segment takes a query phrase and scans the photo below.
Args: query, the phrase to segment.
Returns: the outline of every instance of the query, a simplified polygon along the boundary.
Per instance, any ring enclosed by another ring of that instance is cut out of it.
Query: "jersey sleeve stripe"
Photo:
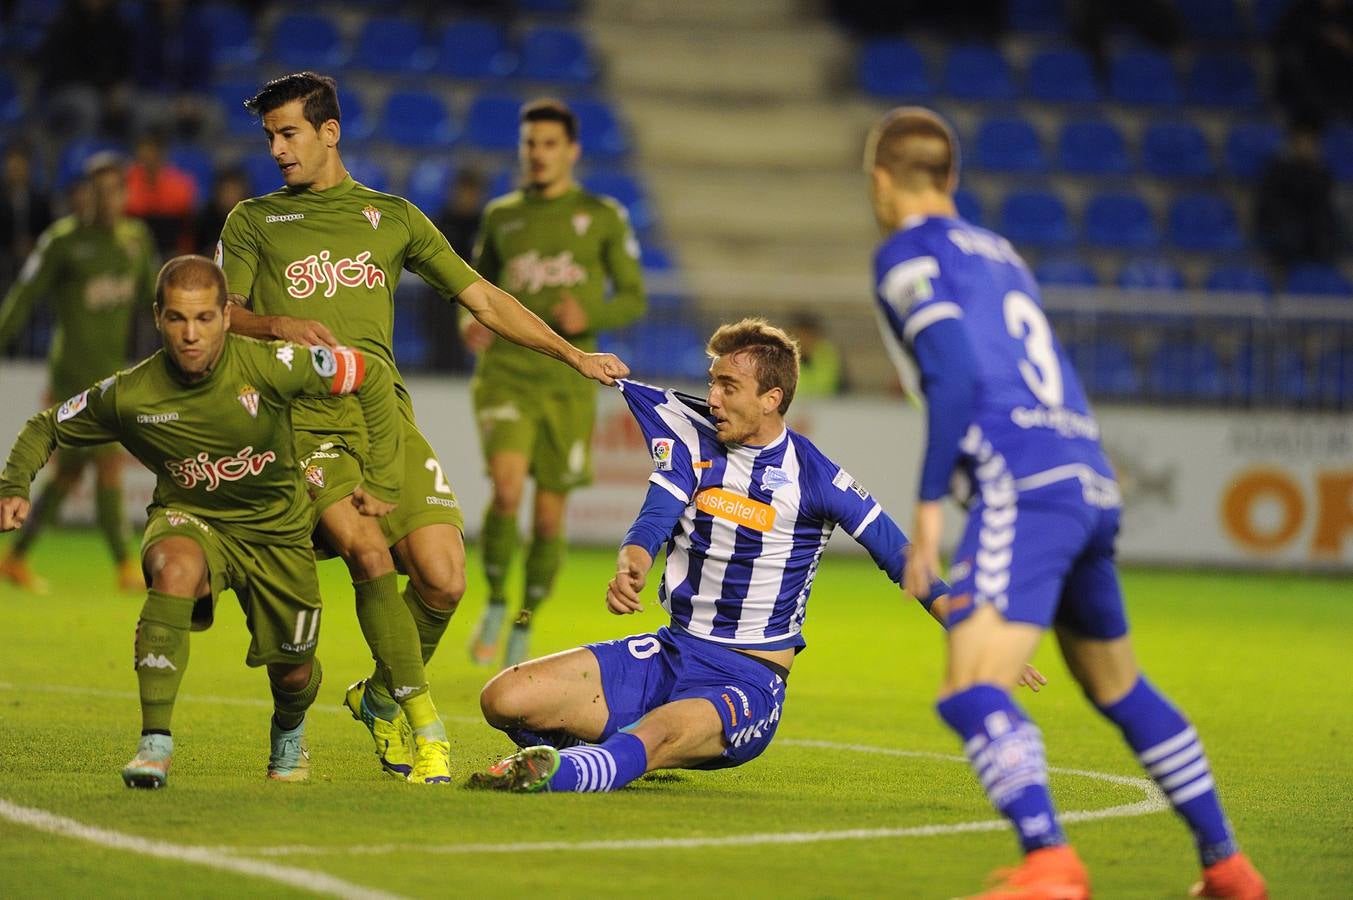
[[[650,475],[649,481],[661,487],[678,500],[684,503],[690,503],[690,498],[684,491],[663,475],[656,472]]]
[[[904,326],[902,338],[909,343],[913,343],[917,335],[923,330],[936,322],[946,319],[959,319],[963,317],[962,310],[957,304],[951,301],[943,301],[927,306],[908,318]]]
[[[858,539],[865,529],[881,514],[882,510],[881,506],[876,502],[857,527],[851,533],[852,538]]]
[[[939,275],[939,264],[933,256],[925,256],[906,260],[893,266],[880,281],[879,291],[882,297],[897,310],[899,315],[905,315],[910,307],[919,299],[924,299],[916,292],[917,281],[933,279]]]

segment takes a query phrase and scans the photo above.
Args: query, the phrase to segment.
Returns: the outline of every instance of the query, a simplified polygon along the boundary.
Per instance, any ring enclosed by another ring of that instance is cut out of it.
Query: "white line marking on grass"
[[[0,818],[47,833],[80,840],[110,848],[170,860],[184,862],[269,880],[307,891],[353,900],[398,900],[398,896],[350,883],[324,873],[262,861],[236,858],[209,847],[180,845],[96,827],[39,809],[16,805],[0,798]]]

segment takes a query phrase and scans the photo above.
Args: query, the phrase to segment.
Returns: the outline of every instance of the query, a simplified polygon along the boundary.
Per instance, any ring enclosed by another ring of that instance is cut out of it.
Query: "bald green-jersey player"
[[[320,542],[343,558],[352,577],[360,621],[378,667],[393,671],[393,694],[375,677],[353,684],[344,702],[369,729],[385,771],[427,783],[444,783],[449,774],[449,741],[428,691],[425,669],[465,589],[463,517],[445,470],[415,421],[411,399],[397,372],[393,351],[394,292],[403,269],[415,273],[445,298],[455,299],[497,334],[563,361],[586,376],[609,384],[629,370],[613,355],[580,352],[509,295],[486,282],[457,255],[425,215],[405,199],[369,189],[350,178],[339,153],[341,112],[333,79],[304,71],[271,81],[245,105],[258,116],[284,187],[238,205],[226,220],[217,255],[237,307],[231,329],[247,335],[334,346],[341,342],[385,363],[393,371],[404,442],[402,505],[378,524],[361,517],[345,501],[369,464],[366,433],[350,402],[339,398],[297,406],[293,414],[298,460],[308,480]],[[410,578],[401,600],[396,581],[396,562]]]
[[[56,325],[48,357],[50,394],[52,400],[68,397],[129,363],[129,340],[137,307],[151,301],[156,269],[153,238],[143,221],[123,216],[126,195],[125,176],[121,161],[112,154],[97,154],[86,163],[81,189],[88,191],[88,210],[58,219],[41,236],[0,307],[0,349],[10,344],[36,307],[44,302],[53,313]],[[21,532],[0,564],[0,578],[41,594],[47,585],[28,565],[27,556],[44,527],[55,519],[66,496],[77,486],[86,467],[92,463],[96,470],[95,517],[118,569],[118,588],[127,590],[144,588],[128,547],[122,497],[122,453],[114,443],[82,449],[64,448],[56,452],[56,475],[45,485]]]
[[[505,581],[519,541],[517,518],[528,475],[535,483],[530,543],[526,552],[523,606],[508,636],[502,662],[511,667],[527,658],[531,617],[550,592],[562,562],[566,503],[570,492],[591,482],[591,442],[597,403],[595,386],[552,360],[517,345],[498,340],[473,318],[463,315],[462,329],[468,346],[480,354],[471,391],[492,494],[482,527],[482,554],[489,591],[488,605],[471,641],[471,658],[482,665],[494,662],[506,608]],[[485,210],[474,265],[484,277],[505,287],[530,309],[584,348],[595,349],[598,333],[634,323],[645,311],[639,246],[623,207],[611,198],[590,193],[574,182],[573,171],[581,152],[576,114],[562,101],[541,98],[521,109],[519,156],[524,187],[492,201]]]
[[[303,719],[321,684],[321,667],[315,655],[322,609],[310,536],[310,509],[292,446],[291,413],[295,398],[356,394],[371,439],[372,463],[354,501],[364,515],[383,515],[398,501],[401,436],[389,368],[357,351],[253,340],[226,333],[230,315],[222,272],[205,257],[183,256],[166,263],[156,288],[155,313],[164,348],[132,368],[114,374],[28,421],[0,474],[0,531],[20,526],[27,515],[29,482],[55,449],[119,441],[157,477],[142,544],[142,565],[150,586],[135,632],[135,667],[141,698],[142,731],[136,755],[121,774],[129,787],[157,788],[166,783],[173,751],[171,715],[189,657],[189,632],[209,627],[220,592],[228,587],[236,592],[251,635],[246,664],[267,667],[274,701],[268,777],[286,782],[306,779],[309,762]]]

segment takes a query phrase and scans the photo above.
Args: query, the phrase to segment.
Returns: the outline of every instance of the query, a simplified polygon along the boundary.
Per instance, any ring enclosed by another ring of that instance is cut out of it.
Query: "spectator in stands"
[[[1283,268],[1310,262],[1331,263],[1343,245],[1341,224],[1333,202],[1333,178],[1321,155],[1318,127],[1313,121],[1295,125],[1290,131],[1285,148],[1266,163],[1256,192],[1255,209],[1255,239],[1272,263]]]
[[[161,258],[192,252],[194,248],[192,217],[197,204],[198,188],[193,176],[174,166],[166,159],[163,136],[153,129],[141,135],[136,144],[134,160],[127,170],[127,214],[144,220],[151,229]]]
[[[147,4],[137,24],[137,47],[135,57],[136,83],[143,93],[138,100],[138,113],[152,116],[158,124],[172,124],[177,137],[191,139],[202,129],[204,111],[209,108],[200,98],[209,91],[213,61],[210,33],[182,0],[159,0]]]
[[[46,194],[39,190],[34,181],[30,148],[25,143],[15,142],[4,150],[3,165],[0,169],[0,291],[7,289],[17,272],[20,264],[32,250],[38,236],[52,221],[51,205]]]
[[[44,97],[53,129],[62,134],[84,131],[96,124],[109,136],[125,135],[129,122],[133,48],[132,33],[112,0],[67,0],[44,39],[38,58],[41,62]]]
[[[1353,82],[1353,4],[1345,0],[1293,0],[1276,24],[1271,39],[1276,75],[1276,97],[1294,123],[1315,123],[1319,129],[1332,116],[1353,117],[1353,93],[1348,90]]]
[[[801,313],[792,320],[789,332],[799,345],[800,357],[800,368],[797,396],[805,398],[836,396],[845,390],[845,375],[838,349],[824,331],[821,318],[813,313]]]
[[[1071,36],[1090,56],[1101,79],[1107,79],[1109,68],[1108,46],[1110,35],[1116,30],[1127,28],[1160,49],[1167,50],[1177,47],[1182,39],[1184,28],[1178,12],[1168,0],[1066,0],[1066,9]]]
[[[215,248],[226,218],[235,205],[252,195],[251,186],[247,173],[240,166],[231,166],[220,170],[216,173],[210,196],[196,217],[194,225],[194,240],[197,251],[210,259],[214,256]]]
[[[448,191],[445,204],[437,217],[437,226],[456,252],[464,258],[472,258],[483,209],[487,199],[487,183],[482,173],[472,168],[466,168],[459,171],[453,180]]]

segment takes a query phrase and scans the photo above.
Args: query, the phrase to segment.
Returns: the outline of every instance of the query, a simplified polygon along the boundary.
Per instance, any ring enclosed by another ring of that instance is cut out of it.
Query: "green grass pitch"
[[[130,636],[141,599],[112,593],[113,572],[94,534],[64,530],[41,542],[33,563],[54,585],[45,599],[0,586],[0,894],[8,897],[181,895],[201,897],[630,895],[635,896],[947,897],[975,892],[990,869],[1016,861],[1016,842],[991,811],[932,706],[943,650],[938,629],[861,558],[825,558],[812,599],[805,652],[794,668],[777,742],[754,764],[720,773],[666,773],[610,795],[502,796],[404,785],[380,774],[364,730],[338,708],[344,687],[369,669],[341,563],[320,565],[327,608],[319,650],[328,676],[309,723],[314,778],[302,786],[266,783],[268,695],[264,673],[243,667],[246,633],[231,594],[222,599],[216,627],[195,637],[175,720],[176,756],[170,783],[162,792],[129,791],[118,777],[139,732]],[[1155,682],[1188,711],[1205,740],[1224,800],[1244,846],[1269,879],[1274,898],[1347,897],[1353,880],[1353,642],[1353,601],[1347,579],[1131,570],[1125,575],[1139,657]],[[1048,641],[1036,660],[1052,682],[1042,693],[1019,698],[1043,728],[1052,766],[1090,774],[1054,774],[1053,791],[1064,813],[1142,804],[1142,789],[1103,777],[1142,775],[1114,731],[1085,704]],[[1188,833],[1170,811],[1071,822],[1068,827],[1102,897],[1182,897],[1197,873]],[[478,718],[477,693],[490,673],[469,664],[464,646],[484,600],[478,577],[429,670],[436,699],[452,730],[453,760],[461,777],[505,754],[510,745]],[[654,599],[640,616],[620,620],[605,612],[602,597],[612,553],[575,549],[536,631],[538,653],[655,628],[665,621]]]

